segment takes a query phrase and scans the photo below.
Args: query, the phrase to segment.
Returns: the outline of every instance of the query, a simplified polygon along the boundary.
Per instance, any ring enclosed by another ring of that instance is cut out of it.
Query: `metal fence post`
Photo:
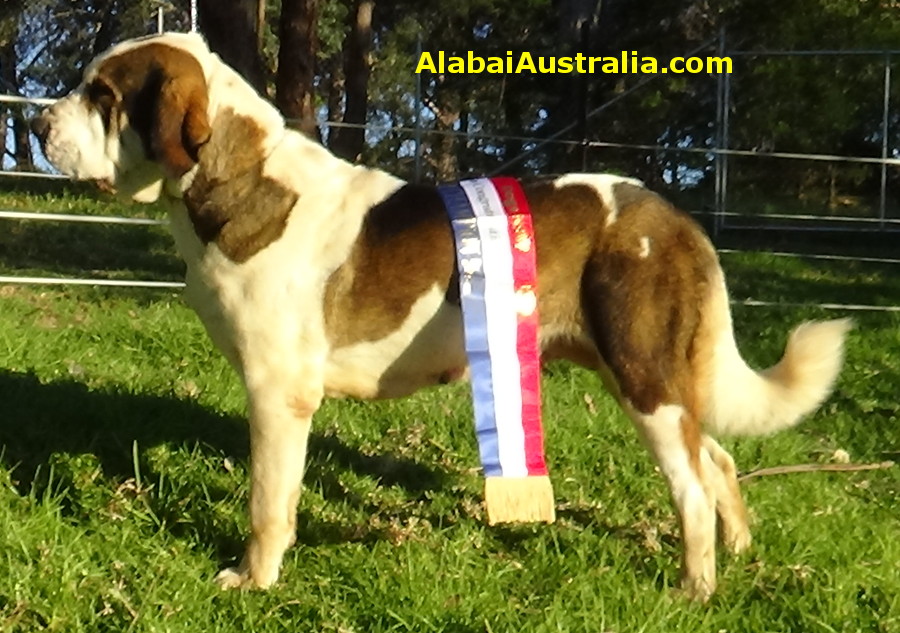
[[[887,176],[887,163],[889,148],[890,93],[891,85],[891,54],[885,54],[884,75],[883,116],[882,124],[881,173],[880,191],[879,212],[879,227],[884,228],[885,224],[887,200],[886,198]]]
[[[420,183],[422,175],[422,114],[422,75],[420,71],[416,76],[414,115],[415,126],[414,145],[414,182]],[[417,45],[416,62],[417,66],[422,56],[422,38],[420,33],[417,39]]]
[[[730,122],[731,85],[731,75],[726,73],[724,76],[723,99],[723,132],[721,152],[722,162],[721,203],[721,228],[724,229],[728,203],[729,173]]]
[[[725,115],[727,108],[725,79],[727,75],[720,72],[717,78],[716,121],[716,132],[714,162],[714,205],[713,236],[717,238],[724,218],[724,156],[723,152],[726,134],[725,127]],[[720,26],[717,47],[717,53],[720,57],[724,56],[725,48],[725,25]]]

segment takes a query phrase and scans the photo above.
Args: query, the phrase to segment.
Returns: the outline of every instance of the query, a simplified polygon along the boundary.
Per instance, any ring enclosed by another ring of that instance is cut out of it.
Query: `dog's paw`
[[[744,527],[744,529],[727,532],[723,535],[723,544],[728,551],[735,555],[740,554],[747,550],[750,546],[752,542],[752,537],[748,528]]]
[[[224,590],[235,589],[243,589],[250,588],[254,585],[248,574],[237,567],[231,567],[222,570],[215,576],[214,581],[219,588]]]
[[[680,590],[682,594],[690,600],[702,603],[706,603],[715,591],[715,581],[711,581],[703,578],[686,578],[682,580]]]
[[[276,567],[268,573],[264,574],[251,573],[243,564],[239,567],[232,567],[226,568],[221,571],[215,576],[214,581],[220,589],[226,590],[233,589],[267,589],[276,583],[278,578],[278,569]]]

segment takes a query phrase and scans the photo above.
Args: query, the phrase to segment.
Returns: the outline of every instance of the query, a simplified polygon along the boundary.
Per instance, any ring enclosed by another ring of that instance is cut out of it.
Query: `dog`
[[[250,536],[240,566],[221,571],[216,578],[221,587],[268,587],[277,581],[284,552],[292,544],[311,419],[325,397],[388,398],[462,377],[467,368],[451,226],[435,186],[407,183],[387,173],[341,160],[307,137],[287,127],[281,114],[213,53],[200,35],[170,33],[121,42],[88,64],[81,85],[34,118],[31,125],[49,161],[64,174],[139,201],[165,204],[179,253],[186,262],[186,299],[244,382],[248,400],[251,453]],[[714,248],[697,223],[636,180],[610,174],[570,174],[525,184],[536,236],[542,361],[565,358],[597,372],[632,421],[667,482],[680,523],[683,547],[682,587],[690,597],[704,601],[714,592],[717,516],[724,546],[734,553],[747,548],[752,540],[732,458],[712,436],[768,433],[794,425],[828,396],[842,364],[847,319],[805,323],[792,330],[782,360],[764,372],[753,371],[742,358],[735,343],[725,281]]]

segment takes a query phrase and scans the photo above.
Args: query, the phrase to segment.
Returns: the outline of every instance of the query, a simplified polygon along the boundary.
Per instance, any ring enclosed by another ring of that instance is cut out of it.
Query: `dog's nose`
[[[43,145],[44,144],[49,133],[50,129],[50,123],[45,113],[42,113],[31,119],[30,126],[31,130]]]

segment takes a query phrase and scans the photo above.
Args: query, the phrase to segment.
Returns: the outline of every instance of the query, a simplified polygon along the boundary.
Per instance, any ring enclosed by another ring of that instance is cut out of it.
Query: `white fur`
[[[554,185],[558,188],[576,184],[586,185],[595,189],[608,210],[606,221],[607,227],[616,221],[619,209],[614,192],[615,185],[622,184],[627,184],[643,188],[645,183],[637,179],[611,174],[570,173],[559,177],[554,180]]]
[[[85,108],[83,100],[83,86],[58,101],[49,109],[52,113],[51,126],[45,147],[45,153],[49,161],[62,172],[78,180],[97,180],[114,181],[116,174],[116,165],[118,154],[118,139],[109,143],[100,113]]]
[[[650,238],[645,236],[640,238],[639,245],[640,243],[639,257],[646,259],[650,254],[651,250],[650,245]]]
[[[792,331],[782,358],[775,366],[761,372],[753,371],[742,358],[735,342],[725,286],[720,275],[720,284],[715,288],[709,306],[715,337],[713,352],[711,395],[704,422],[711,433],[721,435],[759,435],[771,433],[795,425],[805,415],[813,411],[830,393],[843,361],[843,341],[853,322],[847,319],[801,324]]]
[[[348,256],[365,213],[404,183],[391,175],[338,160],[322,146],[287,128],[276,108],[258,96],[239,75],[210,52],[200,36],[191,34],[167,34],[133,40],[117,45],[88,65],[82,86],[49,110],[51,130],[46,147],[47,156],[60,170],[77,179],[104,179],[113,182],[123,194],[137,193],[145,203],[166,192],[172,195],[165,200],[177,249],[187,265],[185,298],[202,319],[211,337],[241,373],[249,390],[272,379],[288,390],[304,380],[322,384],[328,352],[321,311],[308,308],[322,305],[325,280]],[[264,175],[298,193],[300,211],[291,214],[282,237],[244,263],[233,263],[214,245],[202,245],[179,198],[193,178],[193,171],[179,181],[162,186],[163,172],[143,159],[143,147],[126,125],[122,133],[105,136],[99,116],[87,109],[81,96],[104,60],[150,42],[162,43],[189,51],[201,64],[208,84],[210,121],[223,107],[251,117],[266,133],[262,153],[266,157]],[[339,377],[338,367],[348,368],[350,353],[346,350],[330,361],[328,392],[377,395],[380,375],[406,352],[405,362],[415,364],[406,348],[416,332],[435,316],[442,301],[435,291],[421,298],[404,327],[384,340],[365,344],[364,355],[371,364],[363,370],[357,360],[350,373]],[[460,354],[455,350],[448,362],[460,363]],[[315,359],[307,363],[296,360],[307,357]],[[398,383],[391,390],[403,390]]]
[[[68,95],[56,101],[44,114],[50,124],[50,129],[44,148],[47,158],[58,170],[74,179],[103,181],[114,186],[119,195],[145,203],[157,200],[163,187],[163,173],[159,165],[146,160],[141,141],[129,126],[124,114],[112,121],[110,133],[105,132],[100,114],[86,105],[85,89],[97,76],[98,70],[103,61],[152,40],[191,50],[199,60],[211,57],[201,36],[190,34],[168,34],[127,41],[114,47],[91,62],[85,71],[81,84]]]

